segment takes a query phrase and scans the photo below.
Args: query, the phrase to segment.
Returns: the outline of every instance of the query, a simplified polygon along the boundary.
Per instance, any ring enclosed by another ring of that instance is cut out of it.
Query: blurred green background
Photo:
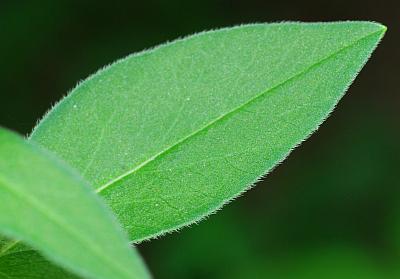
[[[400,58],[400,1],[307,0],[303,1],[222,0],[184,1],[175,0],[163,1],[69,1],[65,0],[25,1],[4,1],[0,1],[0,124],[26,135],[41,116],[79,81],[103,66],[129,54],[194,32],[242,23],[290,20],[310,21],[357,20],[376,20],[388,26],[387,35],[336,110],[320,130],[252,190],[205,221],[159,239],[143,243],[139,247],[155,278],[194,279],[235,278],[297,278],[365,278],[400,278],[400,185],[398,177],[400,169],[400,96],[398,86]]]

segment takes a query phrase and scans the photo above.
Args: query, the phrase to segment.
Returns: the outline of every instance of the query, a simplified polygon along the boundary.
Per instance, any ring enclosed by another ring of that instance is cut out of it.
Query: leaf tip
[[[382,34],[386,33],[387,29],[387,26],[384,25],[380,23],[375,23],[377,27],[381,32]]]
[[[380,33],[383,35],[384,35],[387,30],[387,27],[385,25],[378,22],[370,21],[372,22],[367,22],[370,24],[374,26],[375,28],[375,32]]]

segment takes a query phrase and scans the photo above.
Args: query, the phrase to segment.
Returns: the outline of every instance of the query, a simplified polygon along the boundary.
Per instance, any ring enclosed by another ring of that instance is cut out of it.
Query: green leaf
[[[54,278],[61,279],[73,279],[82,278],[75,275],[49,261],[36,251],[17,240],[1,238],[0,235],[0,278],[24,279],[29,278],[54,279]],[[132,249],[136,249],[133,246]]]
[[[386,30],[381,24],[368,22],[338,22],[334,23],[289,23],[248,25],[197,34],[121,60],[107,67],[81,83],[42,120],[31,135],[31,139],[54,152],[77,168],[106,200],[129,232],[131,240],[138,241],[170,231],[199,220],[217,209],[247,189],[286,157],[293,148],[315,131],[332,110],[369,57]]]
[[[20,239],[40,251],[51,260],[76,273],[86,278],[130,278],[149,278],[139,256],[130,249],[126,239],[112,215],[95,194],[91,190],[89,185],[65,164],[43,150],[25,141],[15,134],[0,128],[0,232],[9,238]],[[2,256],[9,256],[13,253],[6,253],[15,247],[11,245],[2,243]]]
[[[7,255],[7,254],[20,252],[28,250],[32,250],[30,248],[22,244],[20,241],[12,239],[5,238],[1,236],[0,237],[0,257]]]
[[[8,252],[3,255],[0,254],[0,278],[9,279],[24,279],[29,278],[52,279],[56,278],[59,279],[74,279],[81,278],[76,276],[53,264],[43,257],[37,252],[30,249],[25,249],[27,250],[17,252],[13,251],[12,252]]]

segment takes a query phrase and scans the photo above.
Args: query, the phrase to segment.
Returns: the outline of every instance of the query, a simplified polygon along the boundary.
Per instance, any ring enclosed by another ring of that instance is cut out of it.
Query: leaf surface
[[[41,255],[36,251],[31,249],[18,252],[11,252],[0,256],[0,278],[5,279],[25,279],[29,278],[52,279],[56,278],[59,279],[74,279],[83,278],[74,275],[70,273],[58,266],[50,262]]]
[[[0,232],[8,237],[22,240],[43,253],[46,257],[73,272],[86,278],[101,279],[119,278],[135,279],[149,278],[139,256],[130,249],[126,238],[113,216],[86,182],[74,171],[65,164],[47,152],[25,141],[17,135],[1,128],[0,131]],[[1,241],[1,247],[2,265],[4,258],[12,257],[19,252],[27,256],[29,251],[23,248],[16,249],[16,241],[10,242]],[[3,276],[14,278],[3,272]],[[38,258],[32,257],[32,263]]]
[[[176,229],[201,219],[244,191],[285,158],[293,148],[315,131],[332,110],[369,57],[386,30],[381,24],[367,22],[337,22],[333,23],[289,23],[248,25],[197,34],[121,60],[105,68],[81,83],[42,120],[31,135],[31,139],[54,152],[79,170],[105,199],[129,232],[131,240],[138,241]]]
[[[10,279],[25,279],[29,278],[52,279],[56,278],[59,279],[75,279],[82,278],[56,265],[31,248],[19,241],[0,237],[0,278]],[[135,249],[133,245],[131,249]]]

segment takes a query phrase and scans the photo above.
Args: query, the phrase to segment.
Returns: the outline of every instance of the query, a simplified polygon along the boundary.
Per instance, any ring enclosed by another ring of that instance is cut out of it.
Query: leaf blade
[[[60,279],[72,279],[83,278],[75,275],[49,261],[36,251],[22,243],[21,241],[3,238],[0,237],[0,275],[2,275],[6,278],[20,279],[30,278],[53,279],[55,278]]]
[[[55,278],[62,279],[75,279],[83,277],[78,277],[66,271],[60,267],[53,264],[47,260],[37,252],[32,250],[24,250],[26,251],[8,253],[4,255],[0,256],[0,272],[1,278],[23,279],[30,278],[36,278],[51,279]]]
[[[72,170],[60,161],[38,148],[26,142],[13,133],[0,129],[0,212],[0,231],[7,236],[23,240],[42,251],[47,257],[74,272],[89,278],[146,278],[145,272],[138,257],[128,247],[124,242],[124,236],[117,226],[113,217],[90,190],[88,185]],[[7,252],[11,246],[6,244],[3,253]]]
[[[200,219],[242,192],[262,175],[287,156],[288,152],[315,129],[332,109],[356,74],[362,67],[384,32],[384,27],[378,24],[362,22],[347,22],[326,24],[308,24],[290,23],[267,25],[251,25],[197,35],[137,56],[129,57],[100,72],[82,84],[39,124],[32,135],[32,139],[52,150],[81,170],[108,202],[130,233],[131,239],[137,241],[171,230]],[[316,89],[327,102],[321,103],[322,109],[314,109],[315,118],[311,118],[306,114],[318,100],[319,96],[310,97],[303,92],[292,94],[298,103],[293,102],[283,91],[277,98],[265,96],[270,92],[284,87],[288,90],[293,81],[334,57],[352,48],[352,54],[335,66],[348,65],[344,74],[332,68],[325,68],[334,78],[318,73],[322,81],[308,80],[310,86],[303,84],[309,95]],[[265,104],[264,110],[274,110],[281,122],[277,122],[273,115],[265,115],[265,123],[251,123],[262,115],[262,108],[257,107],[256,111],[248,110],[249,104],[264,98],[272,98],[273,102]],[[275,149],[266,134],[274,135],[269,126],[271,122],[277,131],[287,131],[279,137],[293,137],[282,144],[275,142]],[[296,136],[289,132],[297,127],[287,119],[291,114],[311,122],[308,126],[297,123],[302,128]],[[226,118],[246,118],[245,114],[254,114],[243,123],[235,122],[237,126],[230,126]],[[207,138],[217,149],[206,142],[195,145],[196,138]],[[210,138],[206,135],[216,127],[222,132]],[[173,156],[169,153],[179,153],[181,148],[191,155]],[[94,114],[95,118],[82,125],[80,121]],[[283,101],[298,109],[293,114]],[[246,137],[264,138],[264,142],[258,140],[246,141]],[[249,165],[241,156],[247,156],[253,154],[248,159],[254,163]],[[258,148],[266,144],[267,154]],[[341,78],[339,87],[334,81],[336,77]],[[71,144],[69,151],[59,148]],[[75,137],[65,137],[66,133],[81,136]],[[198,162],[210,165],[202,169]],[[329,81],[334,92],[325,86]],[[140,220],[139,212],[145,212],[144,217]],[[52,138],[53,134],[61,134],[59,138]],[[211,164],[212,160],[219,160],[219,164]],[[212,177],[214,181],[212,187],[208,177]],[[193,144],[192,148],[185,148],[188,143]],[[162,156],[165,162],[157,163]]]

